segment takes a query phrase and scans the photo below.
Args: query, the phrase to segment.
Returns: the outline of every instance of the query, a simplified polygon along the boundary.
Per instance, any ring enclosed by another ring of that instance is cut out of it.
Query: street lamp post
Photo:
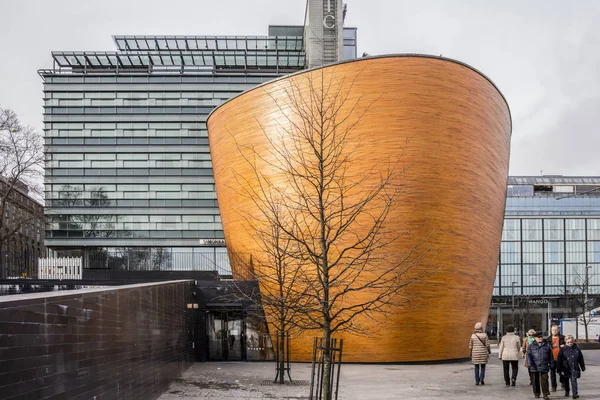
[[[512,302],[512,323],[514,327],[515,321],[515,313],[514,315],[515,307],[515,296],[514,289],[516,284],[517,286],[518,282],[513,281],[511,284]]]

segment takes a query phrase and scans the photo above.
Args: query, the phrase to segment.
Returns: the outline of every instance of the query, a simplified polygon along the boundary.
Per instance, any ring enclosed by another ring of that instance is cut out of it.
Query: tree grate
[[[291,382],[286,380],[286,382],[281,386],[308,386],[309,382],[305,380],[294,380]],[[263,380],[265,381],[261,381],[260,385],[263,386],[276,386],[281,385],[271,380]]]

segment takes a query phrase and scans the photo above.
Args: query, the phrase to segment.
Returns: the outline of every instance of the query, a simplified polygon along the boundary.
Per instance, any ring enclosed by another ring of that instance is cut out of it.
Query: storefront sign
[[[547,299],[530,299],[529,298],[528,303],[533,304],[548,304],[549,302],[549,300]]]
[[[223,239],[199,239],[200,246],[201,245],[208,245],[225,246],[225,240]]]

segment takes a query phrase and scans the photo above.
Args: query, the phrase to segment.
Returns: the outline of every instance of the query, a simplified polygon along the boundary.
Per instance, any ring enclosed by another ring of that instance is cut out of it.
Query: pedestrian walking
[[[530,380],[529,385],[533,385],[533,376],[529,370],[527,361],[526,352],[529,345],[535,341],[534,337],[536,332],[534,329],[530,329],[527,333],[527,335],[523,340],[522,349],[522,353],[524,360],[524,367],[527,368],[528,373],[529,377]]]
[[[484,378],[485,380],[485,375],[486,365],[491,351],[489,339],[487,335],[483,330],[483,326],[481,322],[475,324],[475,330],[471,337],[469,346],[471,354],[471,360],[474,365],[475,381],[475,385],[485,385]]]
[[[535,332],[535,342],[528,345],[526,356],[527,358],[528,367],[533,376],[533,392],[536,398],[539,398],[542,393],[543,395],[543,399],[549,399],[550,389],[549,391],[548,373],[553,359],[551,346],[548,343],[544,338],[542,332]]]
[[[565,393],[565,397],[569,396],[570,388],[572,391],[572,398],[575,399],[579,398],[578,391],[578,385],[577,380],[585,370],[585,366],[583,354],[575,342],[573,335],[567,335],[565,338],[566,345],[561,348],[560,349],[557,361],[557,367],[560,378],[564,385]]]
[[[505,383],[507,387],[511,386],[516,386],[516,381],[518,373],[518,362],[520,354],[521,344],[521,340],[514,332],[514,326],[510,325],[506,329],[506,333],[501,340],[499,350],[499,358],[503,363],[503,370]],[[509,368],[512,368],[512,373],[509,378]]]
[[[557,382],[556,371],[557,373],[556,363],[559,353],[561,347],[565,345],[565,336],[559,333],[559,328],[556,324],[551,327],[551,335],[546,339],[552,348],[553,362],[551,366],[550,371],[551,391],[554,392],[557,390]]]

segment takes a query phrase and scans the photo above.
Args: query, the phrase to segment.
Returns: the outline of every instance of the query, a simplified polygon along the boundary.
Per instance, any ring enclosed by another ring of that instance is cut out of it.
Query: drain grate
[[[290,382],[286,380],[286,381],[283,386],[308,386],[309,382],[305,380],[295,380],[291,382]],[[263,386],[276,386],[281,384],[277,383],[276,383],[271,380],[263,380],[265,381],[261,381],[260,385]]]

